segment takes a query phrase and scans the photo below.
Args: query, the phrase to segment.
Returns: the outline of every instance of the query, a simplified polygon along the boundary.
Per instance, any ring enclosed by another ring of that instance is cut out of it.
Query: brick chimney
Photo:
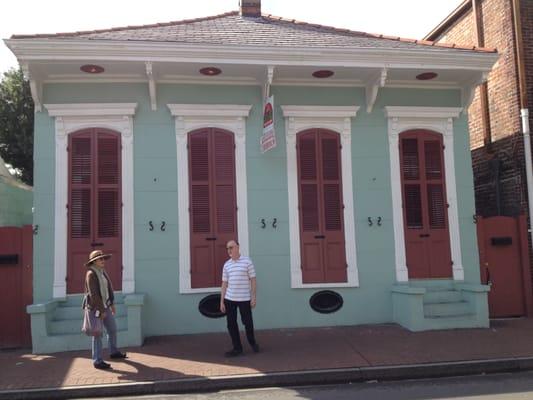
[[[240,0],[240,15],[246,17],[260,17],[261,15],[261,0]]]

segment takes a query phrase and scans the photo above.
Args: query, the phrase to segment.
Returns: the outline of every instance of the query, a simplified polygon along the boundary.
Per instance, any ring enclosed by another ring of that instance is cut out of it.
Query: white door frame
[[[288,185],[290,264],[291,288],[359,287],[359,283],[356,250],[356,242],[353,187],[351,145],[352,130],[351,125],[351,119],[355,117],[359,108],[358,106],[301,106],[285,105],[281,107],[286,120],[287,165]],[[299,222],[298,201],[298,191],[296,137],[297,133],[312,128],[318,128],[330,130],[339,133],[342,147],[341,154],[342,182],[343,193],[346,260],[348,265],[346,283],[322,283],[304,284],[302,279]]]
[[[234,134],[235,142],[235,155],[237,210],[237,225],[240,248],[243,254],[248,254],[249,250],[248,218],[247,203],[246,145],[246,120],[252,106],[248,105],[186,104],[166,104],[175,118],[175,127],[177,154],[178,211],[179,225],[179,287],[180,293],[204,293],[219,292],[221,287],[203,288],[192,288],[191,282],[190,227],[189,204],[189,169],[187,143],[187,134],[192,131],[204,128],[218,128],[228,130]]]
[[[421,107],[385,106],[385,113],[388,119],[388,130],[393,211],[393,218],[395,245],[395,260],[396,278],[398,282],[405,282],[409,281],[406,259],[401,181],[399,145],[399,136],[402,132],[413,129],[425,129],[434,131],[443,135],[444,149],[444,160],[446,183],[446,200],[449,205],[448,213],[453,279],[459,281],[464,281],[464,271],[462,263],[462,259],[457,201],[457,196],[454,151],[454,140],[453,119],[460,115],[462,108],[450,107]]]
[[[122,282],[122,293],[134,293],[135,289],[134,270],[135,272],[134,245],[133,168],[133,118],[137,103],[78,103],[76,104],[44,104],[50,117],[55,117],[55,213],[54,242],[54,267],[53,298],[66,298],[68,216],[67,212],[68,196],[68,135],[81,129],[94,128],[105,128],[121,133],[121,151],[122,217],[122,255],[123,259]]]

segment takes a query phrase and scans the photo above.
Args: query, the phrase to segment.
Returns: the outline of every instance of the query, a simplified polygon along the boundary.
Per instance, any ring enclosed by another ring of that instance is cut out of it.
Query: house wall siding
[[[260,328],[319,326],[388,322],[392,321],[391,287],[396,283],[389,152],[387,131],[388,123],[383,112],[384,105],[454,107],[460,105],[460,92],[456,90],[382,89],[371,114],[367,114],[362,106],[352,123],[352,157],[356,237],[360,287],[336,289],[344,297],[344,305],[337,313],[325,315],[318,314],[309,308],[309,298],[317,289],[290,289],[288,200],[285,124],[280,105],[365,105],[364,88],[314,88],[281,86],[271,88],[275,99],[275,127],[278,146],[265,154],[260,153],[259,139],[262,132],[262,110],[261,91],[259,87],[204,86],[169,84],[158,85],[158,109],[151,111],[146,84],[56,84],[45,86],[45,103],[71,103],[138,102],[133,122],[134,155],[135,259],[135,291],[147,295],[143,313],[143,329],[146,336],[216,331],[225,331],[225,320],[204,318],[198,311],[198,303],[206,294],[179,294],[178,214],[175,122],[166,105],[182,103],[213,104],[253,104],[246,122],[246,158],[250,249],[249,254],[255,263],[258,279],[258,305],[254,315],[256,326]],[[54,121],[44,111],[36,116],[36,163],[42,170],[36,170],[36,223],[40,224],[40,234],[35,237],[35,302],[51,300],[53,279],[54,183],[55,154]],[[466,116],[462,115],[454,121],[454,146],[462,256],[466,282],[479,283],[478,257],[475,239],[473,183]],[[368,226],[367,217],[382,217],[382,226]],[[166,231],[157,229],[162,221],[166,222]],[[153,221],[156,229],[149,231],[148,221]],[[267,228],[261,228],[261,219],[267,220]],[[277,218],[277,228],[272,227],[272,219]]]

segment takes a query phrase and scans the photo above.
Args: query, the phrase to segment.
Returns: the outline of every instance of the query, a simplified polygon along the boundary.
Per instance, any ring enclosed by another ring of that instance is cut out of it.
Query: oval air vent
[[[309,302],[312,309],[317,312],[326,314],[336,312],[342,307],[343,303],[343,299],[341,295],[333,291],[329,290],[325,290],[317,292],[311,296]]]
[[[220,294],[212,294],[203,298],[199,303],[198,309],[201,314],[209,318],[219,318],[225,316],[220,310]]]

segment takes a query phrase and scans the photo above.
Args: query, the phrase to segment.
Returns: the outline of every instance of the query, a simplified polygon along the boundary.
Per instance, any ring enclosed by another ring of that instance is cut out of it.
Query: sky
[[[142,1],[120,0],[93,0],[89,1],[71,0],[26,0],[21,2],[15,1],[3,1],[0,10],[0,39],[5,39],[14,34],[27,34],[68,32],[164,22],[215,15],[231,11],[238,10],[239,0],[156,0]],[[269,0],[262,0],[262,12],[286,18],[359,31],[411,38],[421,39],[442,21],[460,4],[462,0]],[[0,74],[12,67],[18,67],[17,60],[2,41],[0,47]]]

